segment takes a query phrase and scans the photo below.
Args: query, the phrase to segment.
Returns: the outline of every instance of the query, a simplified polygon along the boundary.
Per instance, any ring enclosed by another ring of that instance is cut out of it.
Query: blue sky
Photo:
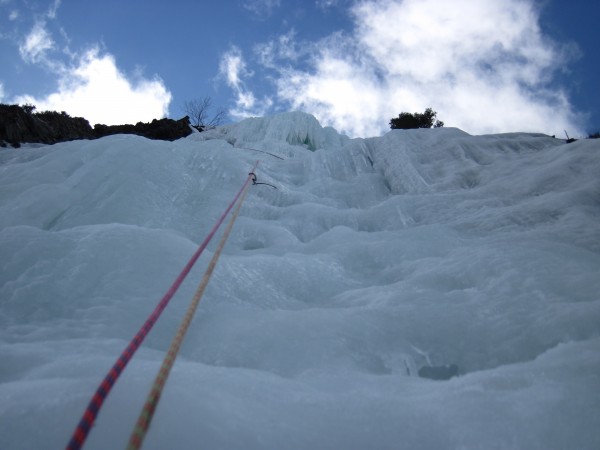
[[[455,126],[473,134],[519,131],[543,132],[563,137],[565,128],[573,137],[600,130],[600,64],[597,57],[599,1],[571,0],[569,4],[556,0],[225,0],[219,2],[130,0],[0,0],[0,100],[4,103],[35,103],[39,109],[52,109],[87,118],[92,123],[132,123],[163,117],[182,118],[184,101],[209,96],[214,105],[227,109],[227,121],[291,110],[303,110],[350,136],[377,136],[388,129],[388,121],[402,111],[416,112],[431,106],[447,126]]]

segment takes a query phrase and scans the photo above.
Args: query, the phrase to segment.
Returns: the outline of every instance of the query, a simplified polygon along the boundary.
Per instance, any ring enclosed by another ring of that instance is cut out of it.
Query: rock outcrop
[[[0,104],[0,144],[4,142],[16,147],[23,143],[43,143],[48,144],[77,139],[89,139],[94,137],[94,132],[87,120],[79,117],[71,117],[65,113],[61,113],[50,111],[39,113],[33,113],[30,109],[15,105],[8,105]]]
[[[189,117],[185,116],[183,119],[176,120],[165,118],[159,120],[155,119],[151,122],[147,123],[139,122],[134,125],[118,125],[110,126],[99,124],[94,125],[94,133],[97,138],[114,134],[136,134],[151,139],[172,141],[189,135],[192,131],[190,125]]]
[[[113,134],[135,134],[151,139],[172,141],[189,135],[192,131],[190,127],[189,117],[185,117],[179,120],[165,118],[146,123],[139,122],[134,125],[120,125],[112,126],[97,124],[92,128],[86,119],[79,117],[71,117],[67,113],[50,111],[35,113],[34,107],[27,105],[23,106],[0,104],[0,145],[18,147],[23,143],[39,143],[50,144],[79,139],[94,139]]]

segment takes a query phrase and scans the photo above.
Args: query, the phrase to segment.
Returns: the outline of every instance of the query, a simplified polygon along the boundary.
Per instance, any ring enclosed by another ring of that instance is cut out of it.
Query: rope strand
[[[164,310],[173,296],[179,288],[191,269],[231,210],[251,181],[251,177],[249,175],[242,187],[199,247],[145,322],[108,372],[89,402],[67,446],[67,450],[81,450],[105,400],[120,375]],[[255,162],[254,171],[260,161]]]
[[[227,226],[215,252],[203,277],[193,297],[186,313],[164,359],[133,430],[126,450],[139,450],[142,444],[148,430],[161,395],[186,333],[190,325],[198,305],[202,297],[214,270],[223,249],[241,209],[244,200],[248,191],[247,185]]]

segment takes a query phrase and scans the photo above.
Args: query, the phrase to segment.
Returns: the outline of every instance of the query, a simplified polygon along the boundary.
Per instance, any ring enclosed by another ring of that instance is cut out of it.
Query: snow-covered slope
[[[150,449],[287,449],[600,448],[600,142],[590,140],[568,144],[542,135],[518,134],[471,136],[457,129],[393,131],[379,138],[351,140],[320,124],[310,115],[294,113],[265,118],[255,118],[173,142],[160,142],[129,136],[0,151],[0,449],[64,448],[93,391],[240,187],[256,159],[258,180],[278,186],[253,185],[174,368],[143,448]],[[124,447],[154,376],[216,244],[212,243],[113,389],[87,442],[89,450]],[[456,364],[459,376],[440,382],[418,376],[419,369]]]

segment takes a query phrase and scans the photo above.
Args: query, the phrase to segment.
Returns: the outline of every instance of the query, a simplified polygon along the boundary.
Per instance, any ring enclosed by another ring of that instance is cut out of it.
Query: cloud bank
[[[556,134],[568,127],[574,134],[582,132],[565,91],[553,85],[554,75],[567,63],[566,50],[543,35],[539,26],[539,12],[535,3],[529,0],[453,0],[365,0],[355,2],[349,11],[354,21],[353,31],[335,33],[318,42],[291,43],[289,35],[258,46],[255,53],[263,68],[271,71],[278,104],[312,113],[323,123],[354,136],[377,135],[388,129],[389,120],[403,111],[416,112],[431,106],[447,126],[455,126],[474,134],[516,131],[529,131]]]
[[[166,89],[162,80],[157,77],[149,80],[144,78],[130,80],[118,69],[114,57],[109,54],[101,54],[98,49],[90,49],[81,57],[76,65],[61,72],[58,79],[58,90],[38,99],[28,94],[16,98],[17,103],[30,103],[36,105],[38,110],[46,110],[67,111],[70,115],[84,117],[93,124],[100,123],[111,125],[133,123],[165,117],[168,113],[168,106],[172,97],[170,92]]]
[[[63,36],[55,37],[49,30],[48,24],[55,20],[61,1],[54,0],[44,15],[36,17],[32,28],[18,43],[20,57],[26,64],[40,66],[56,80],[56,90],[41,95],[21,94],[11,100],[15,103],[30,103],[35,105],[39,111],[46,110],[64,111],[73,116],[80,116],[89,120],[91,124],[100,123],[111,125],[146,121],[167,116],[172,96],[162,79],[157,76],[147,78],[138,74],[131,76],[120,70],[114,56],[107,52],[101,52],[97,45],[78,54],[70,51],[67,45],[59,46],[59,39],[68,39],[62,30]]]

